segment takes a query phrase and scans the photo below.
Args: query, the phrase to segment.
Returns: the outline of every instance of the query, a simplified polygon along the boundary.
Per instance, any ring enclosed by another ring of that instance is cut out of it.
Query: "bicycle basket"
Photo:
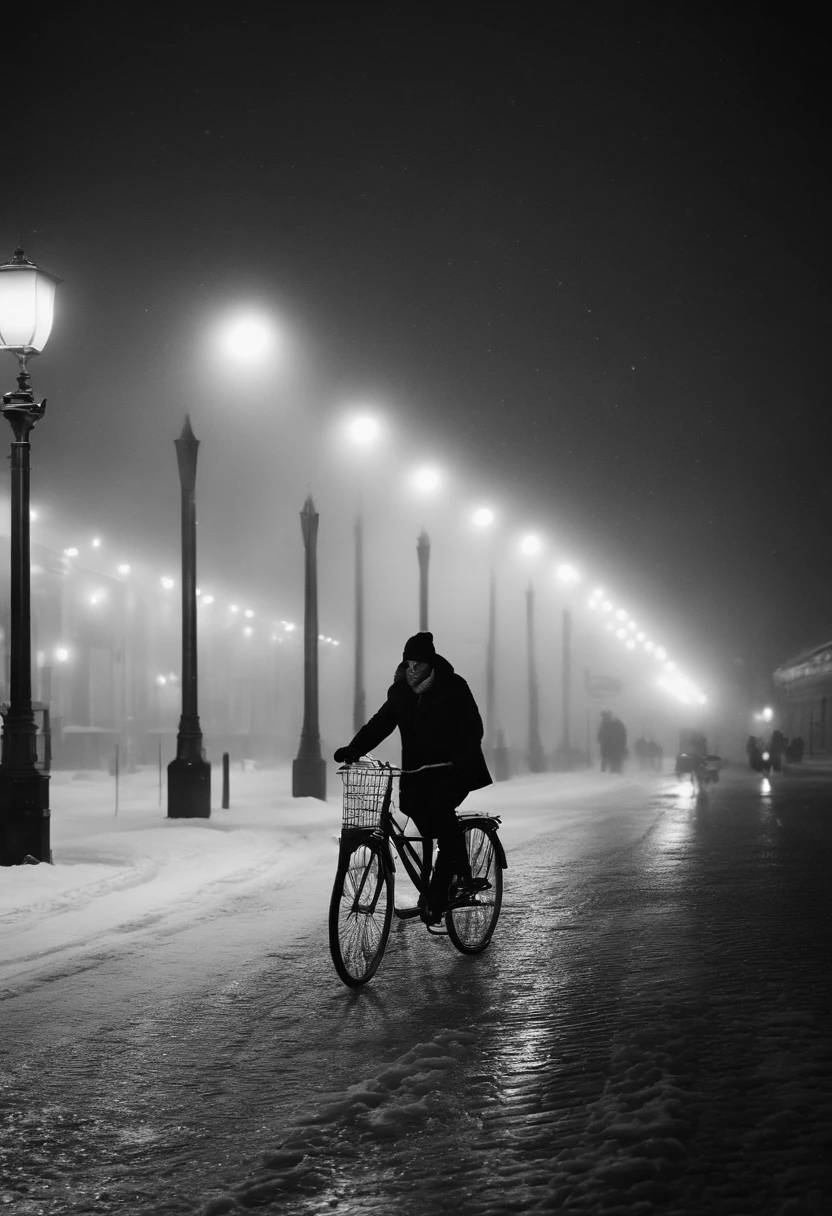
[[[383,805],[388,786],[392,779],[393,775],[389,767],[369,766],[356,762],[341,772],[343,784],[343,806],[342,827],[347,828],[380,828]]]

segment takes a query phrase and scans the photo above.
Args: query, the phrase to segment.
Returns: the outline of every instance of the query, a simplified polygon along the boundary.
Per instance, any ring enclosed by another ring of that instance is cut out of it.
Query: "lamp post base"
[[[326,762],[323,758],[305,757],[299,757],[293,761],[292,774],[292,797],[299,797],[307,796],[326,801]]]
[[[51,862],[49,792],[49,777],[35,769],[0,769],[0,866],[21,865],[28,856],[39,862]]]
[[[200,758],[187,759],[176,758],[168,764],[167,775],[168,803],[167,818],[210,818],[211,765],[208,761]]]

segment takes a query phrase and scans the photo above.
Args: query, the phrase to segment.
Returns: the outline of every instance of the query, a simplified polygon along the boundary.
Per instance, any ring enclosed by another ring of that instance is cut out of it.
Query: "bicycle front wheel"
[[[470,903],[450,910],[446,915],[445,922],[449,938],[457,949],[464,954],[476,954],[486,949],[494,932],[500,912],[502,900],[503,878],[502,870],[491,835],[480,826],[469,824],[463,826],[465,841],[473,878],[484,878],[491,884],[489,889],[478,892]]]
[[[341,863],[337,872],[329,909],[329,939],[331,955],[338,974],[346,986],[357,987],[367,982],[377,970],[387,945],[394,907],[391,877],[384,863],[379,842],[366,840],[357,844],[349,853],[345,864]]]

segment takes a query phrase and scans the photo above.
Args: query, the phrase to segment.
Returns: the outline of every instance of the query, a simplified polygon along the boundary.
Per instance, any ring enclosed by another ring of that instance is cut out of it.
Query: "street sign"
[[[610,699],[619,695],[623,691],[624,685],[622,681],[613,677],[601,675],[591,675],[587,672],[584,679],[584,685],[586,694],[589,698],[597,700]]]

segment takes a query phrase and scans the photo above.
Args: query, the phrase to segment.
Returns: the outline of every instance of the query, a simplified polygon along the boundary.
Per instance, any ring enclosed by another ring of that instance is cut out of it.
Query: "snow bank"
[[[157,773],[134,773],[120,781],[118,813],[115,808],[114,782],[101,774],[54,774],[51,793],[53,863],[5,868],[0,875],[0,990],[19,992],[40,968],[94,947],[98,949],[118,934],[120,940],[162,920],[188,914],[194,902],[206,899],[227,886],[257,882],[268,872],[288,873],[307,864],[324,849],[334,849],[339,829],[339,806],[310,799],[292,799],[290,769],[233,774],[231,810],[212,810],[211,819],[169,820],[159,802]]]

